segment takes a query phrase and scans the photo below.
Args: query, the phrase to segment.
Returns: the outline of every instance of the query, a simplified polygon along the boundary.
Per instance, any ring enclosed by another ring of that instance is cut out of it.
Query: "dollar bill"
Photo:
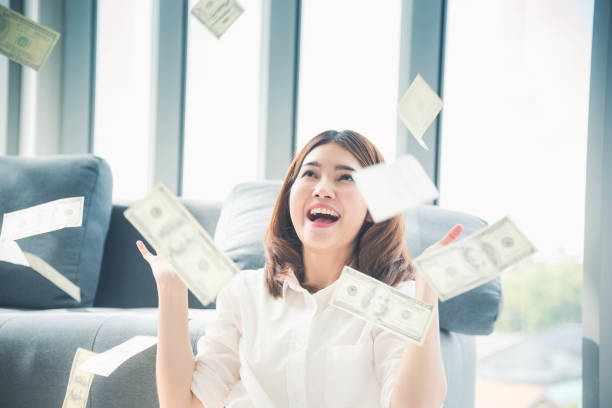
[[[18,244],[14,241],[0,241],[0,261],[5,262],[11,263],[28,267],[30,266],[26,258]]]
[[[61,290],[80,303],[81,302],[80,287],[75,284],[54,268],[38,256],[25,251],[23,253],[30,267],[35,271],[48,280]]]
[[[0,52],[15,62],[32,68],[39,71],[45,63],[60,37],[59,33],[24,16],[10,9],[0,5]]]
[[[536,252],[536,248],[517,227],[510,218],[506,217],[496,223],[477,232],[466,238],[439,249],[418,257],[413,260],[414,265],[420,270],[431,287],[435,290],[443,302],[489,281],[508,268]]]
[[[0,240],[16,240],[57,230],[69,227],[77,227],[82,226],[84,200],[84,196],[59,199],[24,209],[3,214],[2,229],[0,233]]]
[[[154,248],[161,255],[172,264],[179,276],[204,306],[211,302],[225,285],[238,271],[236,265],[216,247],[211,237],[189,212],[165,186],[159,183],[145,199],[133,205],[125,211],[124,215]]]
[[[122,364],[137,354],[157,344],[158,339],[154,336],[136,336],[116,346],[87,360],[87,361],[77,366],[79,370],[102,376],[107,377]]]
[[[401,157],[391,164],[381,164],[367,167],[354,172],[353,178],[365,201],[372,217],[375,222],[380,222],[392,217],[418,204],[433,200],[438,197],[438,191],[418,161],[411,154]]]
[[[425,132],[442,109],[443,103],[436,93],[425,81],[418,73],[417,75],[399,102],[397,109],[398,116],[411,133],[422,147],[429,150],[423,140],[423,136]]]
[[[87,402],[91,385],[93,381],[94,374],[79,370],[77,367],[96,355],[97,353],[79,347],[76,352],[73,361],[65,396],[63,403],[62,408],[84,408],[87,406]]]
[[[220,38],[223,34],[236,20],[244,11],[243,7],[235,0],[200,0],[190,12],[201,21],[217,38]]]
[[[423,302],[354,269],[346,265],[337,281],[331,301],[332,305],[367,321],[377,326],[390,331],[417,345],[422,345],[433,316],[433,306]]]

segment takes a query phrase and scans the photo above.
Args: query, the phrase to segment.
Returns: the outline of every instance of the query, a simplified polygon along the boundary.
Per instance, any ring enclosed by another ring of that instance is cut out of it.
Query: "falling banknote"
[[[136,336],[104,352],[92,357],[82,364],[76,367],[80,370],[102,376],[107,377],[121,365],[131,358],[156,344],[159,340],[154,336]]]
[[[0,261],[7,262],[32,268],[35,271],[80,303],[81,299],[80,292],[80,288],[67,278],[39,257],[29,252],[22,251],[17,242],[13,241],[4,241],[0,240]]]
[[[381,164],[367,167],[359,170],[352,175],[362,195],[375,222],[381,222],[418,204],[433,200],[438,197],[438,191],[418,161],[412,156],[406,155],[389,164]]]
[[[426,149],[429,150],[423,140],[423,136],[425,132],[442,109],[443,103],[436,93],[425,81],[418,73],[417,75],[401,99],[397,108],[397,112],[399,117],[421,146]]]
[[[429,305],[352,268],[345,266],[340,277],[336,283],[331,304],[345,311],[394,333],[418,345],[422,345],[433,316],[433,306]]]
[[[152,246],[161,255],[172,264],[179,276],[204,306],[211,302],[225,285],[238,271],[236,265],[214,245],[212,238],[189,212],[165,186],[159,183],[145,199],[133,205],[124,212],[125,216]]]
[[[422,273],[427,281],[438,294],[439,298],[443,301],[447,300],[485,283],[497,276],[504,270],[535,253],[536,249],[509,218],[505,217],[496,223],[477,232],[466,238],[414,259],[413,262]]]
[[[234,0],[200,0],[191,11],[193,15],[197,17],[217,38],[220,38],[225,31],[230,27],[239,16],[243,13],[244,9]]]
[[[4,214],[0,236],[0,240],[16,240],[69,227],[78,227],[82,225],[84,200],[84,196],[79,196],[60,199]]]
[[[37,23],[10,9],[0,5],[0,53],[5,55],[10,59],[20,64],[28,66],[38,71],[45,63],[51,53],[59,38],[60,34],[49,28]]]
[[[30,266],[23,252],[19,246],[17,242],[13,241],[5,240],[0,240],[0,262],[6,262],[11,263],[28,267]]]
[[[81,303],[80,287],[76,285],[62,274],[42,259],[34,254],[24,251],[23,253],[30,267],[52,283],[57,287],[66,293],[78,302]]]
[[[94,374],[82,371],[77,368],[78,367],[85,362],[96,355],[97,353],[78,347],[74,357],[64,400],[62,408],[86,408],[89,395],[90,388],[93,381]]]

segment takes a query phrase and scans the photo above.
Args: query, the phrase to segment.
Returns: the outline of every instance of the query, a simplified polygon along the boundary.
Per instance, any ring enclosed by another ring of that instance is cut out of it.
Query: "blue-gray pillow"
[[[214,239],[219,249],[235,262],[239,269],[258,269],[264,266],[265,260],[263,238],[269,224],[281,185],[280,181],[264,181],[239,184],[232,190],[223,204],[215,232]]]
[[[224,252],[242,269],[259,269],[265,264],[263,237],[270,221],[271,215],[281,186],[280,181],[240,183],[232,191],[223,205],[215,234],[215,243]],[[500,311],[502,298],[500,279],[496,279],[447,301],[439,303],[440,327],[445,330],[468,334],[486,334],[491,333]],[[415,258],[425,249],[439,240],[456,224],[462,224],[465,229],[460,239],[486,226],[484,221],[472,215],[443,209],[436,206],[420,205],[404,213],[406,228],[405,237],[410,257]]]
[[[60,155],[44,157],[26,158],[10,156],[0,156],[0,214],[18,210],[66,197],[84,196],[83,221],[82,226],[63,229],[21,239],[17,241],[22,250],[36,255],[80,288],[81,302],[79,303],[31,268],[6,262],[0,262],[0,307],[29,308],[34,309],[91,306],[96,292],[103,252],[104,243],[109,224],[112,202],[112,178],[109,166],[103,159],[90,155]]]

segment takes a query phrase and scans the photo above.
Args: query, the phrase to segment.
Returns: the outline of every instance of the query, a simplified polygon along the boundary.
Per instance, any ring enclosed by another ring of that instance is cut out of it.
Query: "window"
[[[401,0],[391,0],[375,3],[363,0],[309,0],[302,3],[298,106],[297,150],[317,134],[328,129],[342,130],[347,129],[355,130],[370,139],[382,152],[386,160],[393,161],[396,153],[397,124],[396,107],[398,100],[399,56],[400,44]]]
[[[113,175],[113,199],[140,199],[151,189],[152,161],[152,101],[154,96],[152,82],[153,51],[155,3],[135,0],[106,0],[98,2],[97,19],[96,77],[94,131],[94,153],[104,158],[110,165]]]
[[[183,196],[209,200],[223,200],[235,184],[254,179],[257,171],[261,58],[262,0],[239,0],[245,11],[218,40],[191,12],[188,17],[187,72],[184,141]],[[197,0],[189,0],[189,11],[196,4]]]
[[[534,257],[502,275],[505,299],[504,310],[492,335],[479,338],[476,407],[581,407],[581,294],[589,82],[593,1],[563,0],[492,2],[488,0],[448,1],[442,132],[440,183],[440,206],[479,215],[491,223],[508,214],[540,250]]]

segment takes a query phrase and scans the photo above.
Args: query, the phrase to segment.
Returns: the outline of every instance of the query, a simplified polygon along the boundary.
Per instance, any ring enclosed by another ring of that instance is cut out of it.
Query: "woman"
[[[417,346],[329,305],[334,285],[344,265],[349,265],[436,307],[438,296],[412,267],[405,247],[402,215],[374,225],[351,175],[355,170],[385,161],[379,151],[364,137],[352,131],[326,131],[313,138],[294,159],[286,175],[265,237],[266,263],[262,270],[241,272],[218,295],[216,320],[206,326],[206,335],[199,340],[197,358],[193,355],[188,332],[187,289],[166,260],[148,252],[141,242],[136,243],[143,256],[150,264],[157,283],[159,299],[159,320],[157,362],[157,385],[161,407],[396,407],[440,407],[446,395],[446,383],[440,348],[437,307],[423,346]],[[450,243],[461,233],[462,227],[457,225],[431,249]]]

